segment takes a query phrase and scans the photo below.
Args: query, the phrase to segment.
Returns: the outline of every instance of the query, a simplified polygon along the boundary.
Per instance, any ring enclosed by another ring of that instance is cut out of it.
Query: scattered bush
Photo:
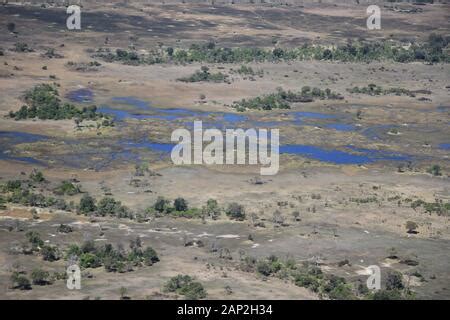
[[[131,251],[127,252],[120,247],[116,249],[110,244],[106,244],[98,248],[93,241],[88,241],[84,242],[81,248],[76,245],[71,245],[66,251],[66,258],[70,258],[74,256],[79,257],[80,267],[85,268],[96,268],[102,266],[109,272],[121,272],[132,271],[131,266],[139,266],[143,265],[150,266],[159,261],[158,253],[151,247],[141,248],[140,238],[139,241],[132,241],[131,246],[130,244]]]
[[[427,213],[437,213],[438,215],[449,216],[450,214],[450,202],[445,203],[441,200],[436,199],[435,202],[426,202],[422,200],[419,199],[412,202],[411,203],[411,207],[415,210],[419,207],[423,206],[423,207]]]
[[[256,268],[257,272],[265,276],[269,276],[274,274],[281,270],[283,266],[276,256],[271,256],[267,258],[269,259],[258,261]]]
[[[364,87],[357,87],[357,86],[351,89],[347,89],[348,92],[352,93],[361,94],[365,94],[373,96],[382,95],[386,95],[393,94],[398,96],[405,95],[411,97],[415,97],[417,93],[426,93],[428,94],[432,92],[430,92],[425,90],[421,90],[413,91],[407,89],[401,88],[390,88],[386,89],[381,87],[374,84],[369,84],[368,86]]]

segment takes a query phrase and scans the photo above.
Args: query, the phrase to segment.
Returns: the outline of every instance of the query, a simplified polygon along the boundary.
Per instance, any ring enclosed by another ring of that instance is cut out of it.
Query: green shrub
[[[82,253],[82,252],[81,248],[77,245],[75,244],[71,244],[66,251],[66,255],[65,256],[67,260],[73,256],[79,257]]]
[[[15,289],[26,290],[30,290],[31,288],[31,284],[28,278],[24,275],[20,274],[20,273],[15,271],[11,276],[12,287]]]
[[[46,245],[44,245],[41,249],[40,253],[45,261],[49,261],[51,262],[56,261],[60,259],[60,253],[58,247],[54,246]]]
[[[327,294],[330,299],[339,300],[350,300],[355,298],[350,285],[347,284],[344,278],[338,277],[331,274],[327,279],[326,283],[323,286],[323,292]]]
[[[121,214],[125,209],[121,204],[121,202],[114,199],[110,197],[106,197],[104,198],[103,198],[98,202],[96,212],[101,216],[107,216],[105,215],[114,216],[120,216]]]
[[[187,299],[192,300],[196,300],[205,298],[207,294],[206,291],[201,283],[197,282],[190,282],[185,286],[181,288],[180,287],[179,293],[185,296]]]
[[[79,261],[81,269],[82,268],[96,268],[101,266],[102,264],[101,259],[94,254],[89,252],[87,253],[81,253]]]
[[[164,287],[166,291],[171,292],[175,292],[179,294],[184,295],[188,299],[195,300],[205,298],[207,294],[206,291],[201,283],[193,281],[192,277],[185,275],[178,275],[173,277],[168,281]]]
[[[87,194],[85,194],[81,199],[79,205],[79,211],[84,214],[86,214],[94,212],[96,210],[95,199]]]
[[[283,267],[283,265],[275,255],[270,255],[267,259],[258,261],[256,268],[257,272],[265,276],[269,276],[274,274],[280,271]]]
[[[434,165],[428,169],[427,172],[433,175],[434,176],[440,176],[442,175],[440,166],[438,165]]]
[[[81,190],[79,186],[72,183],[72,182],[65,180],[67,181],[62,181],[61,184],[54,189],[53,192],[58,195],[67,195],[72,196],[77,194],[81,192]]]
[[[60,224],[57,229],[57,232],[62,233],[69,233],[73,231],[73,228],[69,225],[64,224]]]
[[[182,199],[181,197],[174,200],[174,207],[176,211],[187,211],[188,209],[188,205],[187,201],[183,198]]]
[[[35,231],[28,231],[25,235],[27,239],[31,244],[33,248],[34,249],[38,249],[36,248],[41,247],[44,245],[44,241],[41,238],[39,233]]]
[[[215,220],[220,216],[221,212],[221,210],[218,204],[217,200],[213,199],[208,199],[206,205],[202,209],[203,214],[210,216],[211,218]]]
[[[18,180],[9,180],[4,187],[4,191],[7,192],[13,192],[17,190],[20,190],[22,186],[22,181]]]
[[[145,265],[146,265],[150,266],[159,261],[159,258],[155,250],[151,247],[148,247],[144,250],[143,255],[144,261]]]
[[[32,283],[36,285],[45,285],[50,284],[49,276],[50,276],[49,272],[45,271],[41,269],[34,269],[31,274]]]
[[[298,273],[294,278],[294,283],[298,286],[308,288],[315,292],[317,292],[320,285],[319,278],[313,275],[305,273]]]
[[[166,212],[169,206],[169,201],[164,198],[165,197],[159,196],[156,201],[153,207],[157,212],[162,213]]]
[[[29,177],[31,181],[36,183],[40,183],[45,181],[45,179],[42,172],[35,169],[31,172]]]
[[[225,214],[231,219],[242,221],[245,219],[245,210],[243,206],[237,203],[233,202],[234,203],[230,203],[227,208]]]

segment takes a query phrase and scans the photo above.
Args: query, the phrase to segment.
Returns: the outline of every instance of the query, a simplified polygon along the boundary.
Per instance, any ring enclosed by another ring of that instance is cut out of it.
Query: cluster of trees
[[[435,63],[440,62],[446,63],[450,62],[450,56],[445,50],[450,40],[450,37],[445,37],[441,35],[434,34],[430,34],[427,40],[423,43],[414,43],[406,47],[401,44],[394,43],[390,41],[372,42],[373,43],[363,42],[347,43],[347,45],[335,47],[336,48],[322,50],[322,59],[328,60],[349,61],[369,61],[378,60],[376,61],[389,60],[404,63],[416,61],[423,61]]]
[[[298,286],[308,288],[321,296],[331,299],[355,299],[356,295],[353,291],[353,287],[343,278],[323,273],[320,268],[305,261],[302,265],[298,265],[295,260],[288,258],[283,260],[274,255],[270,255],[268,258],[258,259],[246,256],[241,262],[241,270],[248,272],[254,272],[265,277],[274,276],[283,279],[289,279]]]
[[[93,241],[86,241],[80,246],[74,244],[70,245],[66,252],[66,258],[78,259],[80,268],[95,268],[103,266],[107,272],[128,272],[133,270],[133,267],[146,266],[150,266],[159,261],[158,253],[150,246],[143,248],[140,238],[135,238],[137,239],[130,242],[130,250],[126,250],[121,246],[114,248],[112,244],[105,244],[97,247]]]
[[[129,208],[123,205],[118,201],[111,197],[105,197],[97,201],[88,194],[84,194],[77,205],[71,201],[68,203],[62,198],[56,198],[52,196],[47,196],[41,193],[36,193],[32,191],[36,183],[42,183],[46,181],[43,175],[40,171],[34,170],[26,181],[18,180],[10,180],[0,187],[0,191],[5,194],[5,198],[1,197],[1,206],[5,203],[11,203],[20,204],[26,206],[44,208],[54,208],[60,210],[72,210],[77,209],[78,212],[86,215],[101,216],[112,216],[120,218],[133,218],[133,214]],[[68,180],[63,180],[57,187],[52,190],[55,195],[62,196],[66,195],[71,196],[78,194],[82,192],[80,186]]]
[[[96,199],[89,195],[90,194],[85,194],[80,200],[77,211],[85,215],[102,216],[111,216],[121,218],[133,218],[133,214],[129,208],[121,204],[121,202],[111,197],[104,197],[97,203]]]
[[[384,95],[393,94],[398,96],[403,95],[409,96],[411,97],[415,97],[417,93],[430,94],[431,92],[427,90],[410,90],[403,88],[383,88],[374,84],[370,84],[365,87],[360,87],[356,86],[350,89],[346,90],[351,93],[361,94],[365,94],[373,96],[378,95]]]
[[[18,180],[10,180],[5,183],[0,189],[2,193],[6,193],[4,203],[9,202],[9,203],[20,204],[26,206],[45,208],[52,207],[61,210],[66,210],[70,208],[70,204],[69,206],[64,199],[59,198],[55,198],[51,196],[46,196],[42,194],[32,192],[33,184],[31,183],[44,178],[40,173],[33,175],[33,172],[30,176],[30,180],[26,181]]]
[[[142,56],[139,56],[136,51],[130,50],[130,51],[122,49],[117,49],[113,52],[108,48],[99,48],[94,55],[95,57],[99,57],[108,62],[118,61],[125,64],[132,65],[138,65],[143,63]]]
[[[241,221],[245,220],[246,215],[244,206],[239,204],[235,202],[233,202],[229,204],[225,211],[225,214],[231,219]]]
[[[183,77],[176,80],[183,82],[223,82],[227,80],[228,76],[220,72],[216,73],[211,73],[209,72],[209,68],[205,66],[201,66],[201,70],[198,70],[193,74],[187,77]]]
[[[426,213],[435,213],[441,216],[450,216],[450,202],[448,202],[444,203],[442,199],[435,199],[435,202],[427,202],[423,200],[419,199],[412,202],[411,203],[411,209],[412,207],[415,211],[417,207],[423,207]]]
[[[86,241],[80,246],[73,244],[69,246],[65,253],[65,258],[70,259],[77,260],[81,268],[95,268],[103,266],[107,272],[125,272],[132,271],[133,267],[146,266],[150,266],[160,261],[157,252],[150,246],[144,248],[139,237],[130,242],[129,250],[125,250],[121,245],[116,249],[111,244],[107,244],[97,247],[93,241]],[[48,261],[54,261],[59,260],[59,248],[45,245],[38,232],[32,231],[26,232],[26,237],[32,246],[31,253],[37,251]],[[36,285],[45,285],[50,284],[56,279],[65,278],[65,272],[63,275],[57,274],[52,275],[47,271],[37,268],[32,271],[31,276],[32,283]],[[24,272],[14,271],[11,276],[12,287],[15,289],[27,290],[31,289],[31,283]],[[58,252],[58,258],[55,257],[55,252]]]
[[[241,260],[240,268],[244,271],[249,272],[254,272],[265,277],[269,277],[274,276],[283,279],[290,280],[298,286],[307,288],[318,294],[321,297],[336,300],[369,299],[384,299],[382,300],[411,298],[414,294],[405,288],[402,275],[401,273],[394,271],[387,274],[385,288],[374,292],[369,291],[365,283],[359,283],[359,285],[348,283],[346,279],[332,274],[324,273],[319,266],[309,262],[304,262],[299,264],[293,259],[288,258],[283,260],[274,255],[265,258],[259,259],[247,256]],[[348,264],[348,260],[344,260],[340,266]]]
[[[62,103],[59,97],[58,91],[55,86],[48,84],[41,84],[36,86],[32,89],[26,92],[24,99],[27,104],[22,106],[17,112],[10,111],[9,116],[17,120],[33,118],[38,118],[43,120],[48,119],[59,120],[76,118],[82,120],[96,120],[104,118],[108,120],[108,117],[98,112],[96,106],[90,106],[79,109],[75,105],[68,103]]]
[[[31,284],[36,285],[43,286],[52,284],[55,280],[55,276],[50,274],[51,273],[40,268],[37,268],[32,270],[30,277],[31,277],[31,282],[24,271],[13,271],[10,278],[12,286],[11,285],[12,289],[31,290],[32,288]]]
[[[38,185],[41,186],[47,182],[42,172],[34,169],[30,174],[28,180],[8,180],[5,184],[0,186],[0,192],[6,194],[4,200],[2,197],[4,203],[10,202],[11,203],[20,204],[25,206],[40,207],[42,208],[47,207],[52,207],[61,210],[65,210],[69,208],[69,206],[64,199],[55,198],[51,196],[46,196],[42,194],[33,192],[32,189]]]
[[[175,217],[198,218],[203,216],[201,209],[195,208],[189,208],[187,200],[181,197],[174,199],[171,206],[171,201],[161,196],[159,196],[152,207],[147,210],[149,214],[164,215],[170,215]]]
[[[361,62],[389,60],[403,63],[415,61],[437,62],[450,63],[450,56],[446,50],[450,41],[450,37],[436,34],[431,34],[425,43],[414,43],[408,46],[390,41],[380,41],[374,42],[358,41],[332,47],[305,43],[303,46],[294,48],[274,48],[276,49],[249,47],[226,48],[217,47],[213,41],[202,44],[194,44],[187,49],[167,47],[164,51],[162,48],[150,50],[147,54],[138,55],[136,51],[118,49],[114,52],[106,48],[98,49],[94,55],[108,61],[119,61],[123,63],[136,65],[141,64],[152,64],[173,62],[178,63],[241,63],[269,61],[312,60],[324,60],[354,62]]]
[[[242,112],[248,109],[268,110],[277,109],[290,109],[291,107],[290,103],[299,102],[311,102],[315,99],[322,99],[340,100],[345,98],[338,93],[331,91],[328,87],[324,90],[316,87],[312,88],[308,86],[303,86],[300,92],[286,91],[279,87],[275,93],[249,99],[243,99],[240,101],[234,102],[232,106],[233,107]]]
[[[72,200],[68,203],[62,198],[57,198],[39,193],[32,192],[35,184],[49,183],[40,171],[33,170],[29,177],[29,180],[9,180],[5,184],[0,186],[0,192],[6,195],[0,197],[0,206],[4,206],[4,204],[9,202],[33,207],[48,208],[54,208],[60,210],[75,210],[79,213],[89,216],[99,216],[103,217],[107,216],[121,218],[137,219],[139,221],[141,215],[133,213],[128,207],[112,197],[103,197],[98,201],[87,193],[83,194],[78,204],[75,204]],[[158,216],[167,215],[175,217],[200,218],[204,219],[208,217],[215,220],[224,212],[231,219],[242,221],[246,218],[244,206],[234,202],[229,204],[226,208],[221,208],[216,199],[208,199],[205,205],[200,208],[190,207],[186,199],[179,197],[171,201],[159,195],[152,207],[148,208],[145,215],[149,214]],[[59,196],[67,195],[72,196],[81,193],[81,187],[73,182],[68,180],[63,180],[58,186],[50,190],[55,194]]]
[[[203,286],[200,282],[195,281],[191,276],[187,275],[178,275],[171,278],[166,284],[164,288],[165,292],[174,292],[178,294],[182,295],[186,297],[186,299],[192,300],[196,300],[204,298],[207,296],[207,293]]]
[[[319,267],[306,264],[297,270],[294,276],[294,283],[299,286],[308,288],[322,296],[325,296],[331,299],[346,300],[350,300],[356,298],[351,285],[347,283],[345,279],[334,275],[324,274]]]
[[[367,294],[367,299],[380,300],[396,300],[409,299],[414,298],[414,293],[407,288],[405,288],[403,281],[403,277],[401,273],[396,271],[392,271],[387,274],[385,286],[383,289],[373,292]]]
[[[225,208],[220,207],[215,199],[208,199],[205,205],[201,209],[195,208],[190,208],[187,201],[183,198],[179,197],[172,202],[164,197],[159,196],[152,207],[147,210],[149,214],[164,215],[170,215],[176,217],[199,218],[203,218],[209,217],[214,220],[220,217],[223,211],[230,219],[240,220],[241,221],[245,219],[245,208],[241,205],[235,202],[231,203]]]

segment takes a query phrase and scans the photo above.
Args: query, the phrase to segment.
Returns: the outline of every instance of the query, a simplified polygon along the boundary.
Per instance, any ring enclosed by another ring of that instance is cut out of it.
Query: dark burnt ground
[[[99,34],[110,37],[117,41],[116,45],[128,43],[131,35],[139,40],[133,43],[143,47],[161,41],[165,43],[174,43],[178,40],[192,42],[204,41],[214,39],[222,46],[273,46],[273,37],[277,39],[280,44],[288,46],[297,46],[309,41],[328,43],[343,43],[350,39],[374,39],[390,33],[394,39],[422,38],[433,32],[448,28],[437,23],[433,24],[415,23],[420,14],[411,14],[400,19],[394,15],[383,16],[382,21],[383,33],[367,31],[364,7],[359,17],[332,16],[308,13],[300,6],[271,7],[266,5],[250,6],[218,6],[189,4],[183,5],[145,6],[143,10],[129,6],[108,6],[100,10],[82,9],[82,31],[68,32],[66,28],[66,17],[65,8],[44,8],[33,6],[23,6],[9,5],[0,7],[0,20],[7,22],[1,27],[6,29],[6,23],[15,22],[18,33],[18,40],[31,41],[37,36],[42,37],[48,36],[53,37],[58,32],[58,38],[75,36],[79,40],[85,37],[97,43]],[[1,32],[0,42],[12,41],[10,32]],[[210,18],[217,15],[217,22]],[[234,20],[221,21],[228,17]],[[229,27],[232,32],[223,32]],[[257,31],[257,36],[251,35]],[[294,34],[299,31],[298,37]]]
[[[148,29],[152,28],[152,35],[163,36],[167,36],[188,30],[194,21],[177,21],[157,16],[156,14],[152,14],[147,17],[140,15],[126,15],[118,12],[82,11],[82,30],[88,31],[111,33],[121,32],[128,30],[137,35],[148,35]],[[66,28],[66,20],[68,16],[65,12],[65,8],[44,8],[32,7],[10,6],[0,7],[0,14],[8,16],[5,21],[20,19],[29,20],[36,19],[41,22],[49,24],[55,23],[55,27]],[[216,24],[205,21],[196,21],[196,25],[200,27],[211,28]],[[20,17],[11,17],[19,13]],[[171,28],[166,27],[170,24]]]

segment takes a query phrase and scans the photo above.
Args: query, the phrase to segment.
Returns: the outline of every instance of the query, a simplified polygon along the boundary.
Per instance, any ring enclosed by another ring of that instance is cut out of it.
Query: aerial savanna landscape
[[[0,300],[44,299],[139,300],[205,299],[346,300],[450,299],[450,3],[446,1],[247,1],[140,0],[132,1],[1,1],[0,9]],[[174,163],[171,154],[174,147],[173,131],[183,128],[194,134],[194,121],[201,121],[204,129],[275,130],[279,131],[279,167],[274,174],[261,174],[264,164]],[[381,28],[368,28],[368,4],[377,5],[381,12]],[[79,6],[80,28],[69,27],[68,5]],[[77,288],[71,287],[68,266],[78,269]],[[368,283],[377,268],[379,287]]]

